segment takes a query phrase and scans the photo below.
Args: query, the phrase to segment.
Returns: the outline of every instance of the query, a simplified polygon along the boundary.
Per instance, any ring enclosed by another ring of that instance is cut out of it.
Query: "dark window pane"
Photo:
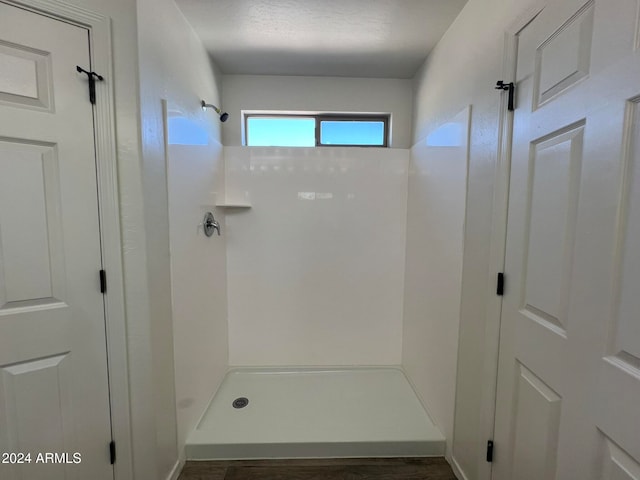
[[[247,122],[247,146],[276,146],[299,147],[315,147],[315,119],[302,117],[298,118],[285,117],[279,118],[248,117]]]
[[[385,124],[381,121],[321,121],[321,128],[320,143],[323,145],[361,145],[384,146]]]

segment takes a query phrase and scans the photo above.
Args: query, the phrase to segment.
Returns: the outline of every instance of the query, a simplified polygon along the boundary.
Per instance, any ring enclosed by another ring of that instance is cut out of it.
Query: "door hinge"
[[[109,445],[110,457],[110,461],[111,465],[114,465],[116,461],[116,448],[115,441],[112,440]]]
[[[99,271],[100,283],[100,292],[104,294],[107,290],[107,281],[106,272],[105,270],[101,270]]]
[[[504,295],[504,273],[501,272],[497,274],[497,284],[496,293],[499,297]]]
[[[486,461],[491,463],[493,460],[493,454],[494,444],[492,440],[488,440],[487,442]]]
[[[515,111],[515,85],[513,82],[507,83],[501,80],[497,81],[495,89],[500,90],[508,91],[508,111]]]
[[[89,99],[91,104],[96,104],[96,92],[95,85],[96,79],[99,81],[103,81],[104,77],[92,71],[85,70],[79,66],[75,66],[78,73],[83,73],[87,75],[89,86]]]

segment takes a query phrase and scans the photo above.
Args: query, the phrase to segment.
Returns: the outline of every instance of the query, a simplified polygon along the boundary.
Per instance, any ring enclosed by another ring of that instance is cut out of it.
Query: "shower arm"
[[[201,100],[201,106],[204,111],[208,108],[212,108],[219,116],[221,122],[225,122],[229,118],[229,114],[227,112],[223,112],[222,109],[221,109],[216,106],[215,105],[206,103],[204,100]]]
[[[207,109],[205,108],[212,108],[216,113],[220,114],[222,113],[221,109],[216,106],[215,105],[206,103],[203,99],[201,102],[202,109],[205,110]]]

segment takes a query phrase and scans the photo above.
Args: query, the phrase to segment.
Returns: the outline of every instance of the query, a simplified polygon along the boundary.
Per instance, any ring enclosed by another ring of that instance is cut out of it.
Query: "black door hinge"
[[[82,73],[86,74],[88,78],[89,88],[89,99],[91,104],[96,104],[96,92],[95,85],[96,79],[99,81],[103,81],[104,77],[94,72],[85,70],[79,66],[75,66],[78,73]]]
[[[496,293],[499,297],[504,295],[504,273],[501,272],[497,274],[497,284]]]
[[[507,83],[501,80],[497,81],[495,89],[500,90],[508,91],[508,111],[515,111],[515,85],[513,82]]]
[[[109,445],[110,457],[110,461],[111,465],[114,465],[116,461],[116,448],[115,441],[112,440]]]
[[[488,440],[487,442],[486,461],[491,463],[493,460],[493,456],[494,444],[492,440]]]
[[[99,271],[100,283],[100,292],[104,294],[107,290],[107,283],[106,272],[105,270],[101,270]]]

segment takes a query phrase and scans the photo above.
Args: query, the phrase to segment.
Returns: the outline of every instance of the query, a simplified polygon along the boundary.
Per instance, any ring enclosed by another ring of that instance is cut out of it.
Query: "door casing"
[[[506,249],[507,219],[509,195],[513,122],[513,113],[507,110],[507,93],[503,92],[501,96],[499,111],[499,124],[494,182],[494,191],[492,203],[492,220],[490,246],[489,271],[486,293],[486,323],[484,343],[485,348],[484,361],[483,382],[485,386],[481,399],[481,438],[493,439],[496,414],[496,397],[501,316],[502,316],[502,297],[496,295],[496,277],[498,272],[504,272]],[[548,0],[531,0],[516,12],[504,30],[503,65],[502,72],[496,72],[496,80],[502,80],[507,83],[515,81],[517,61],[517,35],[547,6]],[[483,460],[478,469],[479,475],[478,480],[490,480],[492,476],[492,464]],[[453,466],[455,473],[462,478],[466,478],[453,456]],[[485,448],[485,444],[478,444],[480,450]]]

